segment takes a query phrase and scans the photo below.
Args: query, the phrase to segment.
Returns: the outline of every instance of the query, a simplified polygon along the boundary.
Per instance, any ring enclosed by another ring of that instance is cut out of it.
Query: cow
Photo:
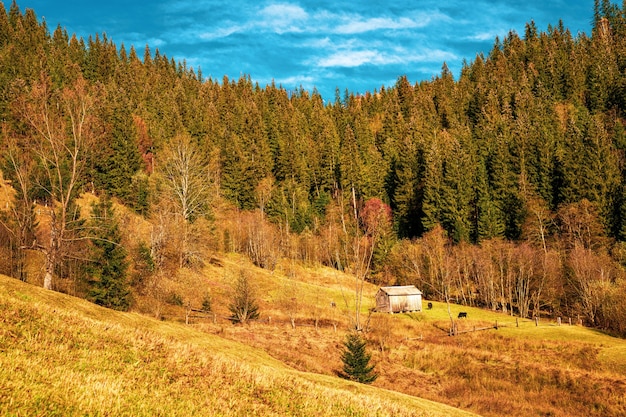
[[[467,312],[459,312],[458,315],[458,319],[465,318],[467,318]]]

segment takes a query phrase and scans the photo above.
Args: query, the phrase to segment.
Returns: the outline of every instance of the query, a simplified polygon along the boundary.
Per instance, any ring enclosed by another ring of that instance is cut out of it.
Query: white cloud
[[[405,16],[383,15],[368,18],[365,14],[345,13],[335,13],[323,9],[310,11],[296,4],[284,2],[285,3],[273,3],[259,7],[251,7],[247,10],[241,10],[236,18],[231,11],[226,19],[206,21],[197,20],[195,24],[178,25],[171,31],[173,39],[179,39],[191,43],[201,41],[225,38],[236,33],[250,35],[269,32],[278,34],[295,33],[312,35],[333,36],[357,35],[385,31],[397,31],[424,28],[434,23],[450,21],[449,17],[436,10],[428,12],[409,11]],[[188,2],[185,8],[190,11],[199,7]],[[204,8],[212,1],[203,0]]]
[[[407,18],[403,18],[395,20],[394,19],[378,17],[364,20],[351,21],[336,28],[335,33],[342,34],[354,34],[385,29],[399,29],[414,28],[418,26],[417,23],[412,20]]]
[[[228,37],[233,34],[245,30],[245,27],[237,25],[230,25],[232,26],[219,27],[214,30],[206,30],[200,29],[196,31],[190,31],[189,34],[196,37],[201,40],[210,40]]]
[[[299,6],[290,4],[272,4],[260,10],[259,15],[261,19],[259,26],[270,28],[273,31],[280,34],[287,32],[297,32],[302,31],[301,23],[307,20],[308,14],[304,9]]]
[[[218,22],[214,21],[179,27],[172,31],[174,38],[182,39],[190,43],[225,38],[236,33],[249,34],[268,32],[273,32],[278,34],[300,32],[304,30],[309,14],[300,6],[284,3],[265,6],[247,13],[242,13],[239,21],[226,20]]]
[[[342,23],[336,26],[332,31],[338,34],[356,34],[382,30],[397,30],[421,28],[425,27],[434,21],[441,21],[450,20],[447,16],[435,11],[434,13],[419,13],[409,17],[392,18],[384,16],[380,17],[374,17],[366,19],[359,15],[335,16],[336,20],[340,20]]]
[[[409,50],[398,48],[396,50],[390,49],[386,49],[391,52],[383,52],[373,49],[351,50],[344,50],[335,52],[325,57],[318,59],[314,64],[321,67],[356,67],[367,64],[380,66],[387,65],[405,64],[419,62],[434,62],[441,63],[445,61],[459,59],[456,55],[451,52],[436,49]]]
[[[288,21],[294,20],[305,19],[308,17],[308,13],[304,9],[299,6],[285,3],[286,4],[272,4],[263,8],[260,12],[261,15],[270,18],[276,18],[290,20]]]
[[[317,63],[318,66],[323,67],[356,67],[365,64],[373,63],[380,60],[380,54],[376,51],[363,50],[365,51],[357,51],[337,52],[327,57],[320,59]]]
[[[333,43],[330,37],[326,36],[322,38],[311,38],[304,41],[300,44],[303,47],[307,48],[322,49],[329,48],[333,47]]]

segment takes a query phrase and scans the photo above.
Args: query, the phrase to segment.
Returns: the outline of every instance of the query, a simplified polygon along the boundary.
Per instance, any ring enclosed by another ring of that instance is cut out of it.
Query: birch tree
[[[71,255],[67,250],[71,242],[77,240],[78,211],[74,205],[85,171],[86,155],[93,147],[97,138],[96,119],[93,115],[96,100],[85,80],[79,74],[71,85],[62,89],[52,89],[51,80],[43,74],[41,79],[30,88],[22,87],[16,105],[18,112],[27,129],[31,140],[26,149],[37,163],[37,167],[32,186],[46,199],[49,235],[44,240],[42,232],[32,246],[45,254],[44,278],[43,287],[47,289],[53,289],[54,279],[61,261]],[[22,187],[21,193],[29,192],[26,187]]]
[[[191,246],[192,226],[195,221],[209,213],[209,204],[211,192],[213,188],[209,171],[209,162],[197,146],[188,135],[182,134],[174,138],[165,149],[161,158],[161,165],[157,164],[157,168],[163,177],[167,192],[172,205],[174,214],[181,221],[181,242],[179,254],[179,266],[182,267],[190,264],[194,257],[194,251]]]

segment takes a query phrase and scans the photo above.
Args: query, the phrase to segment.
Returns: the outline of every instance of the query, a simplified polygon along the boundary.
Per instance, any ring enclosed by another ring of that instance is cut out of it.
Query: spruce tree
[[[96,304],[117,310],[126,311],[130,305],[130,293],[126,279],[128,265],[127,260],[127,252],[121,244],[121,234],[110,199],[105,196],[92,206],[92,218],[91,223],[96,234],[93,239],[90,257],[92,261],[87,269],[91,286],[87,298]]]
[[[375,365],[369,365],[371,355],[366,352],[366,341],[357,332],[352,332],[348,334],[344,343],[345,349],[341,357],[343,364],[343,377],[360,383],[369,384],[377,380],[378,374],[374,371]]]

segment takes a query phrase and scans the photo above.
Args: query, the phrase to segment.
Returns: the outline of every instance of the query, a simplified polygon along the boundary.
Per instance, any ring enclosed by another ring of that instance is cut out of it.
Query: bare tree
[[[9,175],[14,192],[7,196],[7,201],[11,201],[10,208],[10,216],[0,216],[0,221],[15,243],[12,256],[16,256],[15,271],[11,270],[19,279],[26,281],[25,265],[26,259],[25,250],[30,247],[35,239],[36,218],[35,213],[35,203],[29,191],[32,186],[32,178],[34,171],[34,161],[24,153],[20,151],[17,138],[3,131],[4,140],[6,147],[3,151],[5,155],[5,165],[2,169]]]
[[[178,135],[166,147],[160,159],[161,163],[157,165],[157,169],[163,177],[175,214],[181,220],[181,242],[179,254],[179,266],[182,267],[190,264],[194,257],[194,253],[190,240],[193,235],[193,222],[209,213],[209,203],[213,187],[209,172],[209,162],[197,146],[188,135]]]
[[[340,211],[343,234],[343,243],[342,247],[344,254],[345,265],[354,277],[354,316],[352,317],[354,329],[359,331],[364,328],[361,316],[365,284],[370,273],[375,249],[382,232],[391,222],[391,212],[389,207],[377,199],[368,200],[362,210],[358,207],[354,187],[351,191],[350,215],[346,215],[343,210]],[[341,266],[341,259],[338,253],[337,262]],[[349,303],[344,295],[344,301],[347,308]]]
[[[491,309],[495,311],[498,305],[498,290],[497,267],[494,262],[491,255],[493,251],[493,247],[496,240],[486,240],[481,243],[481,248],[473,248],[475,255],[474,257],[475,261],[474,270],[476,289],[482,302]]]
[[[514,293],[519,315],[521,317],[527,317],[532,296],[538,289],[536,272],[535,271],[535,258],[537,254],[529,245],[523,243],[516,247],[515,254],[515,284]]]
[[[598,319],[610,292],[613,283],[618,275],[615,267],[613,267],[611,259],[606,254],[597,254],[581,245],[576,245],[569,254],[567,263],[571,272],[570,281],[576,293],[577,298],[584,313],[592,325],[596,325],[601,324]]]
[[[233,286],[233,291],[231,303],[229,307],[231,314],[231,322],[244,324],[251,320],[256,320],[259,316],[259,309],[256,298],[256,293],[248,275],[242,270]]]
[[[451,325],[451,331],[454,331],[455,325],[450,306],[453,286],[452,272],[455,268],[454,263],[454,259],[449,250],[449,241],[444,230],[440,225],[436,225],[433,229],[426,234],[422,239],[424,259],[425,264],[423,268],[427,271],[426,278],[432,291],[433,291],[447,303],[447,309]]]
[[[280,297],[280,302],[289,318],[292,329],[296,329],[296,325],[295,321],[301,307],[299,302],[300,292],[296,283],[293,279],[286,279],[283,284],[281,288]]]
[[[43,74],[41,79],[29,89],[21,88],[24,92],[19,95],[17,107],[23,120],[30,130],[31,141],[29,149],[38,165],[34,181],[35,185],[48,201],[49,233],[46,243],[35,242],[34,247],[45,254],[45,273],[43,287],[52,290],[53,280],[61,260],[69,255],[66,250],[70,242],[77,238],[74,227],[78,217],[74,205],[85,170],[86,157],[96,138],[96,120],[93,115],[95,100],[85,80],[79,75],[70,87],[58,90],[52,89],[50,79]],[[24,187],[21,192],[26,192]]]

